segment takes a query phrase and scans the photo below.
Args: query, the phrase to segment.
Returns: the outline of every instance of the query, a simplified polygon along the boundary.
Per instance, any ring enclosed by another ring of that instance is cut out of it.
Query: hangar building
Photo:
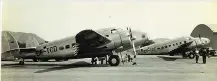
[[[198,25],[194,28],[194,29],[191,34],[192,37],[199,37],[200,34],[201,37],[205,37],[210,39],[210,43],[206,46],[211,47],[212,47],[212,48],[217,50],[217,24],[200,24]]]

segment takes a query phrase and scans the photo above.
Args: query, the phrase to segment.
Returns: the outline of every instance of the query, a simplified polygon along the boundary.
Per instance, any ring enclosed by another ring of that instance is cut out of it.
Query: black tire
[[[38,62],[38,59],[34,58],[33,60],[34,62]]]
[[[212,56],[216,55],[212,52],[209,54]]]
[[[109,65],[112,66],[118,66],[120,63],[120,59],[118,55],[111,55],[108,60]],[[116,63],[113,63],[112,60],[115,59],[116,61]]]
[[[188,58],[189,57],[186,53],[182,53],[182,58]]]
[[[191,59],[194,59],[195,58],[195,54],[191,53],[187,56]]]

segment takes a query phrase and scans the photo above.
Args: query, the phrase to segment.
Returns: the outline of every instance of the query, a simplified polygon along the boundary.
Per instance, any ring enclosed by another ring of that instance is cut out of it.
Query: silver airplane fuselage
[[[179,38],[178,38],[166,41],[160,43],[156,43],[148,46],[143,47],[138,50],[139,53],[137,54],[144,55],[159,55],[163,54],[161,55],[167,54],[177,49],[193,49],[197,47],[201,47],[206,45],[209,44],[210,40],[206,38],[201,38],[185,37],[181,37]]]
[[[104,40],[101,38],[96,37],[99,36],[94,34],[96,33],[89,33],[89,34],[82,36],[79,37],[78,35],[65,38],[58,40],[52,41],[48,43],[46,43],[36,47],[37,54],[32,53],[30,54],[20,54],[21,57],[26,59],[29,58],[29,59],[34,58],[44,58],[48,59],[63,58],[71,59],[76,58],[89,58],[94,56],[98,56],[98,57],[107,55],[108,53],[112,53],[112,51],[119,52],[121,52],[132,48],[132,44],[129,38],[128,32],[120,29],[118,29],[111,31],[112,30],[107,30],[111,32],[102,32],[104,33],[96,32],[98,34],[99,34],[110,40],[110,42],[100,44],[96,44],[100,42],[94,42],[97,41]],[[139,46],[144,43],[147,39],[148,38],[142,38],[136,37],[138,38],[134,40],[135,44],[135,46]],[[92,30],[83,30],[85,31],[92,32]],[[82,40],[83,37],[86,40]],[[81,40],[77,40],[80,39],[82,39]]]

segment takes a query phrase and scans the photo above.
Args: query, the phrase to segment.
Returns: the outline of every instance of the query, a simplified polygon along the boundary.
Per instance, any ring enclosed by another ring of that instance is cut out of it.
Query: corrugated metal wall
[[[192,31],[191,36],[194,37],[199,37],[199,34],[202,38],[203,37],[209,38],[211,42],[209,42],[211,43],[206,46],[211,47],[214,49],[217,49],[217,33],[214,33],[207,25],[201,24],[197,26],[196,26],[194,30]]]

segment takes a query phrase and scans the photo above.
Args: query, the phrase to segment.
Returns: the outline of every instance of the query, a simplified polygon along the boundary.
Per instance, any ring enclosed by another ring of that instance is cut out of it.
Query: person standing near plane
[[[208,58],[210,58],[210,52],[209,48],[206,48],[206,53],[207,51],[206,55],[207,53]]]
[[[203,64],[206,64],[206,60],[207,52],[205,48],[202,48],[201,55],[202,53]]]
[[[126,54],[125,57],[124,62],[128,62],[128,54]]]
[[[200,57],[198,49],[196,47],[194,54],[195,52],[196,59],[196,63],[198,63],[199,55]]]
[[[96,57],[92,58],[91,64],[92,63],[93,64],[97,64],[98,59],[99,58]]]

